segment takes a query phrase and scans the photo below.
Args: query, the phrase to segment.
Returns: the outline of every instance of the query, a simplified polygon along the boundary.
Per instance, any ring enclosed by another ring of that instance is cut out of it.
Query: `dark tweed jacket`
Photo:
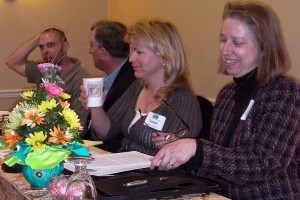
[[[221,180],[229,183],[229,197],[233,199],[272,200],[300,200],[300,86],[289,78],[281,76],[271,82],[266,86],[260,88],[254,100],[255,102],[246,120],[240,120],[231,140],[229,147],[222,147],[222,142],[234,112],[234,102],[233,98],[235,91],[236,83],[228,84],[220,93],[217,99],[213,116],[211,128],[211,143],[202,139],[203,149],[203,160],[202,164],[197,171],[198,175],[217,180]]]
[[[118,133],[122,132],[124,136],[119,152],[128,151],[138,151],[146,154],[153,155],[160,149],[154,146],[151,136],[153,129],[144,125],[146,116],[141,116],[129,130],[128,128],[132,121],[137,114],[136,102],[143,87],[140,83],[140,80],[135,80],[118,101],[107,112],[110,118],[111,124],[111,128],[106,137],[101,139],[105,141]],[[178,113],[184,122],[186,122],[190,129],[189,133],[185,135],[185,137],[198,138],[202,125],[202,121],[200,107],[196,97],[192,90],[188,86],[179,88],[167,97],[166,101],[174,111],[173,111],[163,104],[152,111],[153,112],[165,116],[166,118],[162,131],[170,133],[182,130],[186,127],[174,112]]]

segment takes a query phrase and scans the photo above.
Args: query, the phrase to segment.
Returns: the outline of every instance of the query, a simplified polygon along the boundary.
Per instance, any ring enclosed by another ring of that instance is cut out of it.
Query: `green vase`
[[[39,170],[35,170],[31,168],[31,167],[27,165],[23,165],[22,170],[23,174],[25,178],[31,185],[32,186],[38,188],[47,188],[48,183],[51,177],[55,175],[59,176],[60,175],[62,174],[64,167],[63,162],[62,162],[55,167],[51,169]]]

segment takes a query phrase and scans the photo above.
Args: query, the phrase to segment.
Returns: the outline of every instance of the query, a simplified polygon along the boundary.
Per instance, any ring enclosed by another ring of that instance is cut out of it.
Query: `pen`
[[[148,182],[149,184],[148,180],[144,179],[146,180],[138,180],[130,182],[123,184],[123,186],[128,187],[138,186],[147,184]],[[166,180],[169,178],[167,177],[159,177],[158,180],[161,181]]]
[[[137,186],[146,184],[149,182],[146,180],[137,180],[135,181],[134,181],[123,184],[123,186],[128,187]]]

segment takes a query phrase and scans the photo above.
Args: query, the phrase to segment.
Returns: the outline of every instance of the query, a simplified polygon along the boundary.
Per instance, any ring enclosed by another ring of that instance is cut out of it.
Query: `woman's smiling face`
[[[253,34],[247,25],[239,20],[232,18],[228,18],[224,20],[222,29],[220,37],[220,52],[223,62],[223,66],[227,73],[235,77],[240,77],[246,74],[256,68],[258,64],[258,48]]]
[[[153,51],[138,40],[133,40],[131,43],[131,51],[130,55],[129,60],[132,64],[132,66],[134,70],[135,77],[138,78],[148,81],[152,79],[153,80],[159,78],[159,77],[163,79],[164,75],[163,62],[163,60],[161,56],[155,54]]]

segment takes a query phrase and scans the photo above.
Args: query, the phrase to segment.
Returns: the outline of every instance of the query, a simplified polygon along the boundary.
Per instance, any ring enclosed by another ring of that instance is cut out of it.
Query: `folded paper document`
[[[90,175],[99,176],[104,176],[113,174],[121,172],[128,171],[145,168],[149,168],[150,166],[150,158],[153,157],[136,151],[131,151],[129,152],[115,153],[107,154],[95,155],[93,156],[95,160],[90,164],[88,164],[87,169]],[[74,171],[75,167],[70,163],[65,163],[64,165],[65,169],[72,171]]]
[[[83,140],[84,144],[84,146],[88,147],[98,145],[104,143],[101,141],[95,141],[87,140]]]

